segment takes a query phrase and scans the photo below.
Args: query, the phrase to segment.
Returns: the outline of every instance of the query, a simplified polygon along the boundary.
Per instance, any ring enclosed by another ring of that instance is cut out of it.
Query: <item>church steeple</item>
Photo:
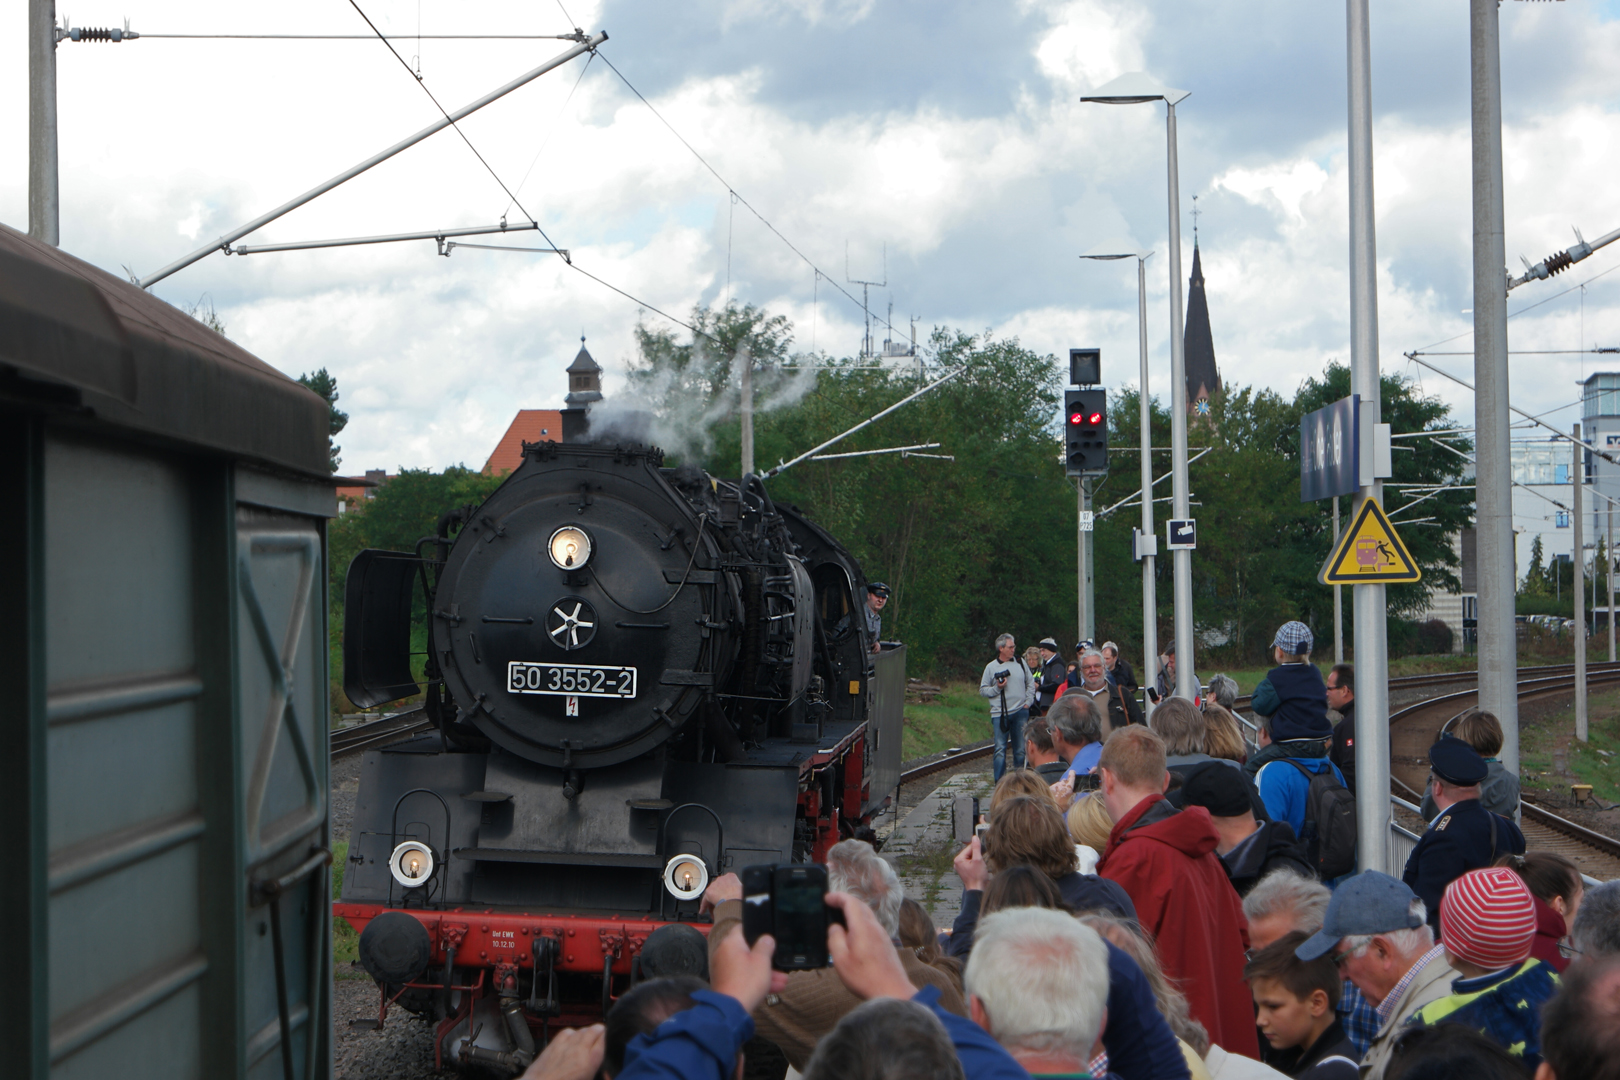
[[[1209,415],[1210,400],[1221,386],[1215,359],[1203,273],[1195,226],[1195,249],[1189,286],[1186,322],[1184,332],[1184,355],[1187,399],[1190,412],[1196,416]]]
[[[567,407],[575,407],[591,402],[602,400],[601,385],[601,368],[585,348],[585,338],[582,333],[580,350],[567,369],[569,388],[565,401]]]

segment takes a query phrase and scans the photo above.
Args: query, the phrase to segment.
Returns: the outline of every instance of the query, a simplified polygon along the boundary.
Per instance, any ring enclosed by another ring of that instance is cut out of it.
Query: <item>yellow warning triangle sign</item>
[[[1343,533],[1338,544],[1319,573],[1319,580],[1324,584],[1337,585],[1406,583],[1420,581],[1421,571],[1396,533],[1377,500],[1368,497],[1362,502],[1350,528]]]

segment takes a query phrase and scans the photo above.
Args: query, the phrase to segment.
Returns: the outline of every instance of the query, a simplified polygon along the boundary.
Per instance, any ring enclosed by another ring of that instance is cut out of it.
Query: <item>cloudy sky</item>
[[[1218,360],[1226,382],[1291,390],[1331,358],[1348,358],[1344,12],[1335,2],[1111,0],[991,3],[944,0],[576,0],[468,5],[436,0],[361,0],[366,13],[389,34],[609,32],[603,53],[723,178],[703,166],[601,60],[571,62],[461,124],[519,207],[454,132],[444,132],[248,238],[269,243],[520,221],[528,211],[580,267],[667,313],[736,298],[791,317],[798,347],[846,355],[859,349],[861,311],[727,193],[727,183],[830,278],[888,279],[872,305],[904,332],[910,320],[1014,337],[1045,353],[1101,345],[1108,385],[1136,383],[1136,285],[1128,264],[1078,261],[1097,241],[1124,233],[1155,249],[1148,276],[1154,393],[1169,385],[1164,107],[1081,105],[1081,93],[1133,69],[1193,92],[1179,108],[1184,269],[1190,270],[1194,194]],[[206,259],[154,287],[173,304],[213,303],[233,338],[292,376],[324,366],[336,375],[352,420],[341,438],[345,469],[481,465],[517,407],[557,407],[581,332],[615,384],[630,354],[638,306],[547,255],[462,249],[443,259],[428,242]],[[64,43],[59,49],[62,246],[112,271],[152,271],[422,127],[438,112],[382,43],[146,39],[117,45]],[[1418,373],[1402,352],[1471,348],[1467,6],[1372,2],[1381,359],[1386,369]],[[1571,224],[1594,237],[1619,226],[1620,1],[1509,2],[1501,6],[1509,256],[1538,259],[1572,242]],[[359,13],[343,0],[288,0],[272,7],[157,0],[121,7],[93,0],[67,10],[74,24],[161,33],[367,33]],[[1514,290],[1510,311],[1548,300],[1509,323],[1516,351],[1620,345],[1620,273],[1547,299],[1620,265],[1620,242],[1553,280]],[[562,50],[561,41],[402,41],[395,44],[440,101],[453,110]],[[26,229],[27,68],[21,3],[0,28],[0,221]],[[1570,354],[1514,357],[1513,400],[1534,413],[1575,403],[1577,380],[1620,359]],[[1471,417],[1472,395],[1425,372],[1421,381]],[[1471,379],[1468,355],[1434,360]],[[541,246],[534,233],[491,242]]]

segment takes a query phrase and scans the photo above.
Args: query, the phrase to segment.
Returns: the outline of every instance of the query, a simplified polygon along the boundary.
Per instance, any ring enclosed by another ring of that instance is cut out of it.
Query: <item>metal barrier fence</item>
[[[1394,809],[1398,807],[1421,817],[1420,807],[1391,794],[1390,838],[1386,851],[1386,863],[1383,869],[1385,873],[1397,878],[1402,878],[1408,857],[1420,838],[1418,834],[1400,825],[1393,815]]]

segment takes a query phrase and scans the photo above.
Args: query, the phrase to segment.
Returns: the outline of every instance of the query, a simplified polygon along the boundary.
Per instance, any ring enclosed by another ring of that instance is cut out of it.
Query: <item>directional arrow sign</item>
[[[1363,501],[1350,527],[1342,535],[1339,543],[1319,573],[1319,582],[1338,585],[1408,583],[1420,580],[1421,572],[1376,500],[1370,498]]]

